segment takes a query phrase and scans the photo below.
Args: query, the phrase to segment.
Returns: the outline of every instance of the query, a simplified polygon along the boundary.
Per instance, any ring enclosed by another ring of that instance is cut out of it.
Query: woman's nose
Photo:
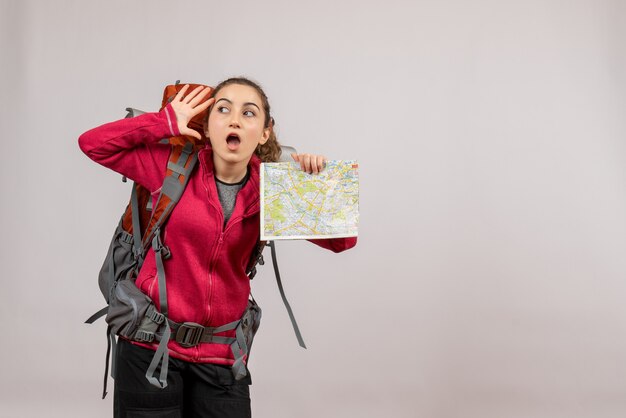
[[[240,126],[240,124],[237,116],[235,115],[233,115],[230,122],[229,126],[231,127],[235,127],[239,128]]]

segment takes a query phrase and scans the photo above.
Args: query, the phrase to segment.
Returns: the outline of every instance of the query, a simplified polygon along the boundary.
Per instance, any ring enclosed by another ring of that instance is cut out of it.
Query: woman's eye
[[[219,113],[227,113],[229,111],[228,108],[227,108],[223,106],[219,107],[217,108],[219,109],[217,109]]]
[[[242,113],[246,116],[255,116],[255,113],[254,112],[250,110],[247,110]]]

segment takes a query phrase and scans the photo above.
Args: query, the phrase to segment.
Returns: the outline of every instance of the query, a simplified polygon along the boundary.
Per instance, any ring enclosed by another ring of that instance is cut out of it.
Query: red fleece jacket
[[[251,283],[244,271],[259,238],[260,221],[259,212],[259,179],[260,159],[254,154],[249,162],[250,178],[238,193],[233,213],[226,226],[215,183],[211,148],[207,146],[199,152],[199,162],[191,175],[183,195],[173,211],[164,230],[164,244],[171,249],[171,257],[163,262],[167,281],[167,294],[169,317],[176,322],[195,322],[206,326],[217,327],[240,318],[247,304]],[[146,187],[156,198],[163,182],[171,146],[157,142],[163,138],[179,135],[174,110],[169,106],[157,113],[150,113],[109,123],[86,132],[79,137],[79,147],[90,159],[121,174]],[[204,343],[190,348],[183,348],[174,341],[170,341],[168,346],[171,357],[199,363],[233,364],[233,358],[229,345]],[[136,286],[159,306],[157,271],[154,252],[150,247],[136,281]],[[321,247],[340,252],[355,246],[357,238],[346,238],[309,240]],[[156,350],[157,344],[138,344]],[[232,336],[232,331],[221,335]]]

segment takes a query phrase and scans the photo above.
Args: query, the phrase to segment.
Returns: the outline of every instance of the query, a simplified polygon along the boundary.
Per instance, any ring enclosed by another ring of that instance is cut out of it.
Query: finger
[[[313,155],[311,157],[311,166],[313,174],[318,174],[319,172],[318,162],[317,157],[319,156]]]
[[[208,87],[204,87],[193,99],[189,101],[189,105],[193,107],[194,107],[204,99],[211,91],[212,90]],[[192,95],[195,91],[195,90],[188,96],[188,97]]]
[[[187,95],[184,97],[183,102],[187,104],[191,104],[190,103],[195,96],[198,95],[199,92],[205,88],[204,86],[199,86],[197,87]]]
[[[185,93],[188,89],[189,88],[189,84],[185,84],[181,89],[176,95],[174,99],[176,101],[181,101]]]
[[[304,161],[305,171],[310,174],[311,174],[312,170],[311,165],[311,158],[309,154],[304,154]]]
[[[209,99],[203,103],[202,103],[194,108],[191,113],[192,114],[192,118],[198,114],[204,111],[209,107],[215,102],[215,98],[211,98]]]
[[[325,157],[321,155],[318,155],[316,159],[317,165],[317,171],[318,173],[323,171],[325,167],[324,163]]]
[[[298,154],[294,153],[292,153],[291,156],[294,160],[296,162],[300,162]]]

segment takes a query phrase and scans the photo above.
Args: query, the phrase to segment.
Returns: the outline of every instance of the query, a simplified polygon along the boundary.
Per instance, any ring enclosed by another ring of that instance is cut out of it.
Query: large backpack
[[[153,208],[150,191],[137,183],[133,184],[130,201],[116,228],[98,279],[100,289],[107,303],[105,307],[87,319],[85,323],[92,323],[106,314],[107,328],[107,348],[103,389],[103,399],[106,395],[109,361],[112,353],[111,376],[115,375],[116,336],[139,342],[160,342],[146,373],[146,378],[153,385],[160,388],[166,388],[169,357],[167,346],[168,340],[175,339],[181,346],[192,347],[200,343],[212,343],[229,344],[235,359],[232,370],[236,380],[243,378],[247,373],[244,361],[249,356],[253,338],[260,324],[261,311],[251,294],[246,309],[240,319],[218,327],[206,327],[192,322],[176,323],[168,318],[166,280],[163,261],[170,257],[170,251],[161,241],[162,232],[168,218],[179,199],[197,162],[197,152],[207,141],[202,128],[203,114],[193,117],[188,126],[200,133],[203,139],[192,144],[184,137],[165,138],[161,141],[172,145],[162,188]],[[154,249],[159,283],[160,312],[156,308],[152,300],[135,286],[135,281],[150,245]],[[279,291],[286,307],[300,345],[306,348],[291,308],[285,296],[278,268],[274,242],[259,241],[249,261],[246,272],[250,280],[256,275],[256,264],[264,264],[263,251],[265,246],[270,246]],[[183,87],[178,81],[175,85],[170,85],[165,88],[162,107],[166,106]],[[128,107],[126,117],[134,117],[145,112]],[[235,329],[235,337],[214,335]],[[160,363],[160,372],[158,378],[154,375]],[[296,151],[289,147],[282,147],[289,151]],[[197,86],[192,84],[191,90]]]

